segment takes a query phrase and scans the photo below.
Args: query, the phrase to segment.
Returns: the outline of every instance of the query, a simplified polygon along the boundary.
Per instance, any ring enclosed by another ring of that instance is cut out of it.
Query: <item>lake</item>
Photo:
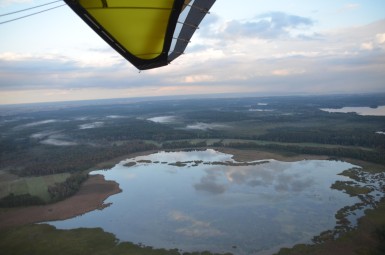
[[[325,108],[320,110],[330,112],[334,112],[345,113],[354,112],[360,115],[379,116],[385,116],[385,106],[380,106],[376,108],[364,107],[345,107],[338,109]]]
[[[298,243],[309,243],[314,236],[325,230],[332,229],[336,226],[335,214],[340,208],[360,202],[357,197],[352,197],[340,191],[330,188],[335,181],[350,181],[350,178],[338,174],[345,170],[357,167],[347,162],[322,160],[306,160],[295,162],[282,162],[274,160],[267,160],[242,163],[232,160],[232,155],[210,149],[201,151],[160,152],[149,155],[124,160],[109,170],[94,171],[90,174],[103,174],[106,179],[117,181],[123,191],[108,198],[105,202],[112,204],[102,210],[96,210],[68,220],[51,222],[48,223],[62,229],[102,227],[105,231],[115,234],[118,239],[160,248],[177,248],[184,251],[195,251],[230,252],[234,254],[268,254],[282,247],[288,247]]]

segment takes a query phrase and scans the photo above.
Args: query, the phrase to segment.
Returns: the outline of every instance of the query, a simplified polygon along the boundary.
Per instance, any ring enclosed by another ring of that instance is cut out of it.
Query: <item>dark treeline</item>
[[[48,194],[49,192],[51,198],[51,202],[56,202],[61,200],[74,194],[79,190],[82,183],[87,179],[87,174],[78,173],[74,174],[67,178],[65,182],[60,183],[56,183],[55,185],[48,187]]]
[[[173,149],[190,148],[203,148],[207,147],[207,143],[204,141],[203,141],[196,143],[192,143],[188,141],[176,141],[172,142],[169,142],[163,143],[162,148],[167,150],[169,149]]]
[[[291,152],[300,154],[323,155],[329,156],[333,158],[337,158],[342,157],[356,159],[375,163],[380,164],[385,164],[385,151],[365,150],[358,148],[335,147],[331,148],[330,147],[294,145],[276,144],[258,144],[250,142],[234,142],[225,145],[228,147],[243,149],[255,149],[275,151],[279,151],[283,153]]]
[[[205,109],[207,110],[190,112],[183,114],[184,118],[194,121],[201,122],[230,122],[246,120],[250,119],[249,113],[245,112],[236,112],[228,110],[227,111],[221,110],[209,110]]]
[[[358,146],[381,149],[385,149],[385,135],[374,134],[376,133],[374,131],[370,133],[365,130],[359,129],[349,129],[335,130],[323,128],[298,128],[286,127],[282,128],[277,128],[269,130],[267,134],[261,135],[256,138],[263,140],[278,142],[303,143],[314,143],[327,144],[351,146]]]
[[[37,149],[23,153],[17,153],[18,157],[8,157],[6,161],[1,162],[2,165],[12,166],[11,172],[20,176],[39,176],[66,172],[73,173],[80,172],[91,168],[101,162],[110,160],[121,156],[140,151],[159,149],[160,147],[154,144],[146,143],[139,141],[130,141],[120,145],[98,146],[41,146]],[[256,149],[285,151],[303,154],[307,154],[324,155],[340,157],[347,157],[383,164],[385,164],[385,151],[380,146],[385,144],[379,144],[375,150],[362,149],[355,147],[348,148],[342,147],[333,148],[321,146],[290,145],[269,143],[270,144],[259,144],[251,142],[242,142],[225,144],[218,142],[212,146],[217,147],[226,146],[236,148],[251,148]],[[344,145],[358,145],[362,146],[362,144],[355,144],[340,142],[326,142],[325,137],[314,134],[315,139],[310,139],[305,135],[293,135],[293,139],[282,140],[278,139],[280,136],[272,136],[271,141],[278,142],[290,142],[294,143],[309,142]],[[163,149],[196,148],[203,148],[208,146],[205,141],[194,143],[186,140],[180,141],[172,141],[163,143],[161,147]],[[265,135],[264,140],[269,140]],[[372,141],[377,144],[377,139]]]
[[[101,162],[106,161],[121,156],[140,151],[152,150],[157,148],[155,145],[146,143],[139,141],[131,141],[121,145],[111,146],[89,146],[85,145],[73,146],[40,146],[32,150],[18,152],[14,157],[6,157],[8,158],[0,163],[4,166],[12,166],[10,171],[15,174],[21,176],[39,176],[66,172],[73,173],[86,170]]]
[[[39,197],[33,196],[29,194],[14,195],[13,193],[12,193],[7,196],[0,199],[0,207],[16,207],[23,206],[38,205],[42,205],[46,203],[46,202]]]

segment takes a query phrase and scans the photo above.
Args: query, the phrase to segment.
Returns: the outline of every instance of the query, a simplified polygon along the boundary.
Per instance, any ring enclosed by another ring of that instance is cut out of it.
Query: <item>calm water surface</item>
[[[354,166],[346,162],[319,160],[307,160],[296,162],[262,161],[258,164],[242,166],[231,164],[224,165],[217,162],[234,162],[231,155],[209,150],[203,151],[177,152],[160,152],[123,161],[108,171],[96,171],[91,174],[103,174],[106,179],[118,182],[123,192],[112,196],[104,202],[113,204],[102,210],[96,210],[72,219],[50,223],[58,228],[67,229],[82,227],[102,227],[105,231],[113,233],[122,241],[129,241],[159,248],[177,248],[187,251],[196,251],[209,250],[213,252],[231,252],[235,254],[265,254],[284,246],[290,246],[296,243],[308,242],[322,231],[333,228],[336,224],[335,213],[342,207],[356,203],[358,198],[353,198],[342,192],[329,188],[337,180],[348,180],[348,178],[337,174]],[[129,162],[137,162],[134,166],[123,166]]]

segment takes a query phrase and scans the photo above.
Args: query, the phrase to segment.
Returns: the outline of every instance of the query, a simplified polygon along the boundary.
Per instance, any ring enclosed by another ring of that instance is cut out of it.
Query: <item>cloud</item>
[[[341,8],[337,10],[337,13],[341,13],[354,10],[358,9],[360,6],[359,4],[353,3],[348,3],[350,4],[346,4]]]
[[[207,82],[215,80],[215,77],[209,75],[205,75],[201,74],[203,75],[193,75],[184,77],[184,82],[189,83],[203,82]]]
[[[367,50],[373,50],[374,48],[374,46],[372,42],[365,42],[367,43],[362,43],[361,46],[362,49]]]
[[[222,81],[236,82],[238,87],[250,81],[250,86],[254,81],[254,88],[259,88],[259,91],[272,92],[302,89],[312,93],[319,93],[323,87],[325,93],[331,93],[347,91],[365,92],[363,84],[377,91],[383,91],[382,81],[385,76],[382,70],[384,65],[385,50],[379,42],[383,41],[382,28],[385,24],[385,19],[366,26],[350,28],[334,31],[323,31],[322,40],[305,40],[288,38],[272,41],[259,41],[252,38],[245,38],[240,42],[229,43],[224,49],[225,53],[221,63]],[[361,47],[369,40],[373,45],[373,49],[371,44],[365,45],[368,49],[372,49],[370,53]],[[233,58],[238,61],[229,60]]]
[[[368,41],[362,43],[361,45],[361,49],[370,51],[374,50],[378,50],[381,49],[385,50],[385,33],[379,33],[374,36]]]
[[[76,100],[83,99],[170,95],[225,93],[252,93],[284,95],[290,93],[336,93],[379,92],[384,91],[385,74],[383,70],[385,63],[385,19],[364,26],[325,31],[317,31],[317,37],[310,40],[304,36],[304,28],[312,30],[316,21],[307,18],[280,12],[269,12],[248,20],[236,20],[228,21],[215,17],[209,24],[207,33],[202,33],[201,29],[184,55],[172,62],[169,66],[139,73],[133,66],[120,56],[109,50],[89,49],[74,56],[56,53],[38,54],[23,54],[12,52],[0,52],[0,96],[3,103],[34,101]]]
[[[380,33],[382,34],[377,34],[376,37],[376,42],[379,44],[384,44],[385,42],[385,33]]]
[[[242,37],[271,39],[290,36],[290,31],[297,29],[306,28],[312,26],[314,23],[314,21],[308,18],[302,17],[281,12],[270,12],[256,16],[253,20],[249,21],[245,21],[233,20],[226,23],[222,32],[222,35],[226,38],[237,38]]]
[[[82,60],[70,58],[62,55],[54,54],[41,55],[19,54],[7,52],[0,54],[0,90],[7,90],[44,89],[70,89],[96,87],[103,87],[117,80],[121,83],[121,76],[125,75],[119,72],[128,65],[124,62],[115,63],[105,58],[94,59],[96,64],[89,63],[87,65],[84,61],[92,61],[88,58]],[[106,62],[99,61],[102,59]],[[131,73],[135,72],[133,69]]]
[[[273,70],[271,73],[272,75],[277,76],[287,76],[291,75],[300,74],[304,73],[306,71],[301,70],[289,69],[276,69],[278,70]]]

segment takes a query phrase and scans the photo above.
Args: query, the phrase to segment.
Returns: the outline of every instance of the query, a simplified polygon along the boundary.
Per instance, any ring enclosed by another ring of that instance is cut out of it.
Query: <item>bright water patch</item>
[[[171,123],[176,121],[176,116],[160,116],[156,117],[149,118],[146,120],[149,120],[153,122],[160,123]]]
[[[229,128],[229,126],[222,124],[211,123],[207,123],[197,122],[199,123],[191,124],[186,126],[186,129],[193,129],[206,131],[210,129],[214,130],[215,129],[224,129]]]
[[[91,122],[93,123],[88,123],[79,125],[79,129],[89,129],[101,127],[104,125],[104,122]]]
[[[231,155],[210,150],[202,151],[161,152],[122,161],[110,170],[92,172],[92,174],[103,174],[107,180],[113,180],[119,183],[123,192],[110,197],[104,202],[113,204],[102,210],[96,210],[72,219],[50,223],[58,228],[65,229],[84,227],[102,227],[105,231],[114,233],[118,239],[160,248],[177,248],[187,251],[195,251],[230,252],[236,254],[264,254],[282,247],[310,241],[312,237],[327,229],[333,229],[336,224],[335,214],[340,208],[357,203],[359,199],[329,187],[337,180],[344,181],[352,179],[337,174],[354,166],[346,162],[321,160],[307,160],[296,162],[282,162],[274,160],[250,162],[246,164],[233,161]]]
[[[321,110],[329,112],[333,112],[344,113],[354,112],[358,114],[359,115],[378,116],[385,116],[385,106],[380,106],[376,108],[364,107],[345,107],[338,109],[327,108],[321,109]]]

